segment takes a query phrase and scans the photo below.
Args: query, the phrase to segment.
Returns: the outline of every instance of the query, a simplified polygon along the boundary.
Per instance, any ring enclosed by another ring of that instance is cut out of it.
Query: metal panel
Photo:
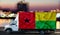
[[[19,25],[20,29],[35,29],[35,14],[32,12],[20,12],[19,15]]]
[[[36,29],[56,29],[56,21],[36,21]]]
[[[56,19],[56,12],[35,12],[35,20],[45,20],[43,21],[51,20],[55,21]]]
[[[36,29],[56,29],[56,12],[35,12],[35,20],[36,24],[34,25],[36,25]]]

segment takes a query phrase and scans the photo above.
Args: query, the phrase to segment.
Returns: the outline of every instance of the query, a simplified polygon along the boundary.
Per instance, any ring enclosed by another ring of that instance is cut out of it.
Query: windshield
[[[10,23],[10,25],[16,25],[17,21],[12,20]]]

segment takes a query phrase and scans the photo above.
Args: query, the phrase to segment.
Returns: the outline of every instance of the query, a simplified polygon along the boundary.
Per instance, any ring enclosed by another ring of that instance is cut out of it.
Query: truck
[[[46,33],[50,32],[48,33],[55,32],[56,28],[56,12],[18,12],[15,19],[14,20],[10,22],[10,24],[5,26],[4,29],[4,31],[8,32],[7,33],[19,31],[20,32],[33,31],[37,31],[41,33],[41,32]]]

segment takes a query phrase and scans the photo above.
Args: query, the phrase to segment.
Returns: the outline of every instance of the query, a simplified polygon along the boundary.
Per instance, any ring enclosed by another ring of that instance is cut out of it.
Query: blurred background
[[[60,13],[60,0],[0,0],[0,28],[1,28],[8,24],[14,19],[15,19],[17,13],[20,11],[31,12],[29,11],[33,12],[37,12],[35,11],[40,12],[57,12],[57,15],[59,12],[58,18],[56,18],[57,22],[56,20],[56,29],[60,29],[60,15],[59,17]]]

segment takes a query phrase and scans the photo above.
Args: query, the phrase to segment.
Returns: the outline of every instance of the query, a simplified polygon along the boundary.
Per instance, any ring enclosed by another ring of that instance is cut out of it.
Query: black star
[[[25,22],[29,22],[29,18],[28,20],[26,17]]]

